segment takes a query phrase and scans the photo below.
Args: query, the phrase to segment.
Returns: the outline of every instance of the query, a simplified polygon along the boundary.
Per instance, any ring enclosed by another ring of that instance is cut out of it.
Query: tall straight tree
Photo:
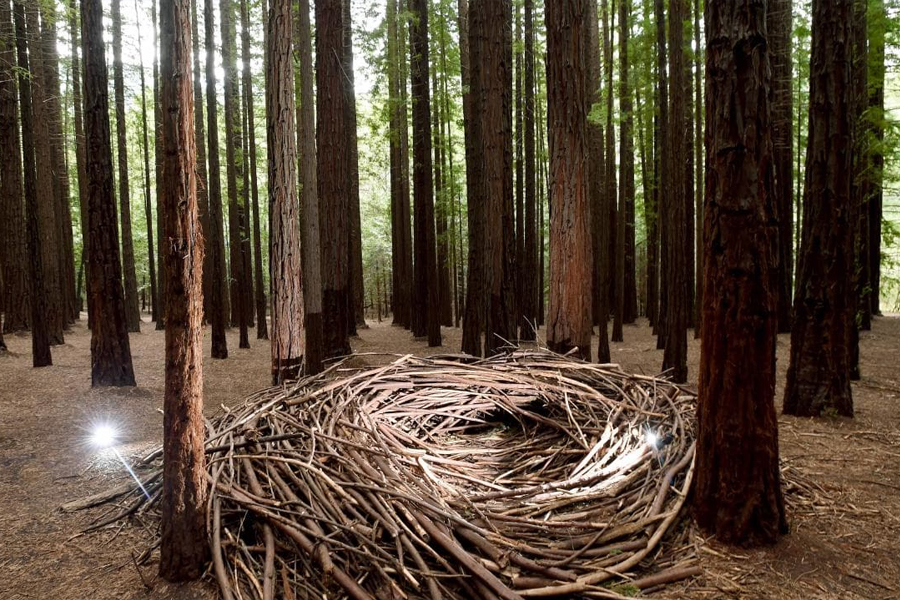
[[[351,319],[349,325],[351,334],[355,335],[357,327],[366,327],[364,313],[365,299],[363,273],[361,225],[359,194],[359,170],[355,82],[354,76],[351,8],[351,0],[341,0],[343,4],[343,69],[344,99],[347,123],[346,131],[347,139],[347,151],[349,155],[349,215],[350,219],[349,248]]]
[[[252,282],[246,279],[249,241],[245,236],[245,207],[242,202],[242,191],[245,184],[245,165],[241,131],[239,89],[237,76],[236,31],[233,0],[220,0],[223,80],[224,95],[227,193],[229,210],[229,235],[232,314],[232,325],[237,324],[239,328],[239,348],[249,348],[248,323],[252,308],[249,291]]]
[[[775,191],[777,199],[777,216],[779,224],[777,282],[778,332],[790,332],[791,318],[793,259],[793,148],[792,37],[792,0],[770,0],[766,15],[770,61],[772,67],[771,90],[772,97],[773,157],[775,165]]]
[[[148,265],[150,284],[150,292],[152,309],[151,316],[153,321],[158,322],[160,318],[159,304],[159,291],[157,287],[157,276],[154,247],[153,222],[151,203],[151,176],[149,162],[149,147],[147,113],[146,90],[143,58],[141,54],[139,67],[141,92],[141,108],[142,138],[144,169],[144,204],[147,236],[148,258]],[[138,27],[138,45],[142,47],[142,36]],[[136,0],[135,5],[136,14],[138,11],[138,5]],[[78,115],[78,106],[76,102],[76,116]],[[78,180],[83,181],[84,177],[80,175]],[[78,118],[76,118],[76,126],[78,122]]]
[[[771,543],[787,530],[778,459],[778,424],[774,404],[776,374],[778,226],[772,134],[765,4],[749,0],[728,3],[707,1],[705,19],[707,36],[706,89],[707,154],[709,163],[705,200],[704,283],[694,510],[699,526],[722,541],[742,545]]]
[[[160,96],[165,156],[160,181],[167,253],[162,257],[167,273],[165,348],[166,352],[161,542],[160,547],[160,576],[172,581],[196,579],[202,574],[209,554],[206,525],[208,486],[206,478],[204,443],[202,337],[203,303],[202,295],[203,237],[200,227],[197,193],[192,71],[192,52],[190,6],[187,0],[161,0],[160,5]]]
[[[223,210],[219,154],[216,81],[215,74],[215,36],[213,0],[205,0],[204,22],[205,26],[207,126],[209,157],[209,177],[208,184],[209,218],[210,225],[208,235],[211,256],[209,262],[213,271],[209,274],[211,298],[209,302],[210,310],[208,317],[211,327],[212,348],[211,353],[212,358],[226,359],[228,355],[225,331],[229,317],[226,302],[229,296],[225,263]]]
[[[50,145],[50,154],[52,169],[53,202],[57,232],[59,252],[56,258],[60,281],[61,317],[65,327],[79,317],[75,303],[76,290],[75,283],[73,237],[71,213],[69,202],[69,184],[63,126],[57,33],[57,14],[56,3],[40,3],[41,27],[41,52],[44,64],[43,73]]]
[[[202,73],[200,65],[200,55],[199,14],[197,0],[191,0],[191,29],[193,64],[193,90],[196,146],[197,150],[197,192],[201,229],[204,235],[203,295],[204,311],[204,320],[209,322],[211,311],[210,303],[211,295],[211,280],[210,276],[212,272],[211,261],[212,254],[209,250],[210,234],[210,227],[206,143],[203,110]]]
[[[157,178],[162,174],[163,163],[162,116],[160,111],[161,107],[159,100],[159,64],[157,48],[158,40],[158,21],[157,0],[152,0],[151,5],[153,30],[152,30],[153,58],[152,70],[154,83],[153,88],[154,128],[155,134],[154,139],[155,171]],[[155,190],[156,196],[157,255],[159,259],[157,283],[159,288],[160,302],[155,328],[157,330],[164,330],[165,311],[167,304],[165,297],[167,287],[165,279],[166,271],[163,258],[165,254],[163,216],[160,196],[161,188],[157,185]]]
[[[620,244],[623,249],[623,277],[622,286],[623,322],[632,324],[637,316],[637,297],[635,267],[635,202],[634,143],[634,116],[632,90],[629,67],[630,21],[632,6],[631,0],[619,0],[619,39],[620,79],[619,83],[620,99],[620,138],[619,142],[620,190],[620,210],[624,214],[620,217],[621,227],[616,227],[622,240]]]
[[[851,33],[852,0],[813,0],[812,40],[807,160],[804,184],[802,238],[798,261],[790,358],[784,400],[784,413],[805,416],[816,416],[829,409],[846,416],[854,415],[850,381],[850,350],[852,331],[855,327],[852,277],[853,263],[853,214],[850,194],[853,127],[850,105]]]
[[[538,317],[538,270],[539,266],[537,236],[536,166],[535,145],[535,45],[534,22],[534,0],[524,0],[524,34],[525,54],[523,102],[524,106],[524,168],[525,202],[524,246],[522,271],[526,277],[520,301],[520,312],[522,319],[520,324],[519,339],[526,341],[535,339]]]
[[[303,296],[305,312],[305,372],[309,375],[321,372],[325,350],[324,343],[323,318],[320,223],[317,176],[315,114],[315,97],[313,88],[312,48],[309,0],[299,0],[298,31],[297,42],[300,58],[300,94],[299,151],[302,182],[300,192],[303,226],[302,269],[305,287]]]
[[[92,386],[135,386],[135,381],[127,327],[121,275],[113,180],[108,98],[108,76],[103,35],[103,13],[102,0],[83,0],[81,4],[82,34],[84,70],[84,123],[86,138],[87,201],[89,230],[89,271],[92,319],[91,358]]]
[[[515,155],[514,159],[515,175],[515,241],[516,295],[517,301],[515,314],[518,332],[522,317],[521,302],[525,286],[525,278],[529,276],[524,271],[524,164],[524,148],[523,95],[524,78],[523,65],[524,44],[522,26],[522,5],[517,1],[514,5],[515,17],[515,38],[513,43],[514,49],[515,71]]]
[[[30,64],[28,54],[28,41],[24,4],[15,1],[13,7],[16,41],[18,84],[21,113],[22,146],[24,174],[23,179],[27,246],[31,299],[32,367],[52,366],[52,358],[50,346],[51,341],[46,317],[48,309],[43,278],[42,241],[38,215],[37,184],[33,113],[32,108],[31,78],[28,76]]]
[[[690,299],[692,295],[689,275],[692,270],[693,242],[688,233],[694,226],[687,206],[692,205],[692,198],[686,198],[685,171],[682,162],[686,152],[685,126],[688,122],[685,117],[685,101],[683,35],[683,23],[685,0],[670,0],[669,45],[669,62],[671,89],[669,110],[668,155],[664,159],[669,161],[669,186],[664,211],[668,236],[664,238],[663,249],[668,259],[666,267],[667,273],[666,299],[667,313],[665,332],[665,347],[663,370],[671,370],[672,381],[683,383],[687,381],[687,328],[690,315]]]
[[[881,261],[881,248],[883,201],[885,118],[885,39],[887,23],[884,0],[873,0],[869,6],[871,14],[868,20],[869,57],[868,70],[869,92],[869,110],[873,131],[871,195],[868,202],[869,216],[869,249],[870,293],[871,311],[873,315],[880,315]]]
[[[601,6],[603,25],[603,48],[606,83],[605,89],[606,111],[605,137],[603,155],[604,159],[603,168],[604,173],[603,180],[604,205],[607,215],[604,224],[607,229],[606,267],[607,273],[607,308],[616,309],[618,302],[618,281],[619,277],[618,260],[619,253],[618,238],[619,220],[617,206],[617,190],[614,121],[613,49],[612,32],[614,16],[614,5],[611,9],[608,0],[602,0]],[[621,330],[618,334],[615,329],[616,322],[614,316],[612,340],[622,340]],[[618,325],[621,329],[621,318]]]
[[[343,102],[343,3],[332,0],[315,0],[316,52],[317,163],[317,185],[320,211],[321,259],[324,348],[324,357],[344,356],[351,352],[349,341],[349,322],[351,317],[349,254],[349,157],[346,151],[346,113]]]
[[[429,347],[441,346],[438,279],[435,236],[434,201],[433,193],[429,74],[428,19],[428,0],[410,0],[410,69],[413,105],[413,140],[414,156],[413,179],[414,209],[414,274],[415,288],[413,296],[414,304],[413,334],[417,336],[427,336]]]
[[[269,13],[266,55],[266,96],[269,205],[271,209],[271,228],[270,259],[272,278],[272,328],[271,345],[273,386],[298,377],[303,361],[304,341],[303,337],[304,303],[301,275],[301,246],[297,196],[297,166],[295,126],[294,122],[295,108],[291,47],[292,43],[291,6],[290,0],[273,0]]]
[[[669,196],[671,185],[669,176],[670,152],[668,139],[669,125],[668,86],[668,58],[666,45],[664,0],[654,0],[654,15],[656,23],[656,75],[655,114],[657,123],[654,129],[655,169],[657,175],[655,183],[654,218],[649,225],[650,242],[653,261],[649,265],[652,278],[650,286],[657,312],[654,320],[657,337],[657,349],[664,349],[666,339],[666,326],[668,307],[668,278],[667,233],[669,229],[665,212],[670,201]],[[654,292],[657,282],[659,287]]]
[[[852,0],[851,51],[850,107],[853,123],[853,144],[851,154],[851,217],[854,223],[853,239],[854,247],[853,275],[855,291],[853,297],[853,323],[850,342],[850,380],[859,380],[861,376],[859,360],[859,329],[870,330],[872,318],[868,296],[870,292],[870,279],[868,253],[869,239],[869,212],[867,204],[870,193],[869,179],[871,175],[871,168],[869,152],[869,117],[865,114],[868,107],[867,58],[867,0]]]
[[[392,267],[392,294],[393,324],[409,328],[411,316],[412,269],[410,208],[409,203],[409,182],[405,176],[406,170],[402,163],[402,142],[406,119],[406,108],[402,101],[401,86],[405,86],[405,78],[401,78],[401,67],[400,34],[402,27],[398,19],[397,0],[387,0],[387,23],[389,111],[391,195]]]
[[[126,319],[128,332],[140,332],[140,311],[135,266],[134,247],[131,222],[131,202],[128,165],[128,155],[127,132],[125,115],[124,70],[122,58],[122,25],[121,0],[113,0],[111,6],[112,28],[113,70],[117,143],[118,176],[122,242],[122,257],[124,273],[124,284]]]
[[[71,0],[68,7],[69,17],[72,82],[72,102],[74,106],[74,128],[78,200],[82,246],[79,270],[79,280],[83,277],[86,261],[87,244],[86,207],[86,199],[85,145],[83,125],[80,47],[80,27],[78,23],[78,17],[77,0]],[[80,284],[78,294],[83,293]],[[152,260],[149,268],[153,270]],[[147,239],[153,239],[151,234]]]
[[[258,186],[257,175],[257,153],[255,129],[255,113],[252,86],[250,45],[251,47],[249,5],[247,0],[241,0],[242,54],[242,71],[244,110],[247,116],[247,122],[249,157],[249,177],[250,181],[253,240],[254,295],[256,311],[257,339],[268,339],[266,316],[266,297],[263,282],[263,267]]]
[[[39,3],[35,0],[27,0],[25,4],[25,11],[30,68],[33,122],[34,148],[36,163],[36,183],[38,224],[41,237],[41,263],[43,274],[47,326],[52,345],[64,344],[64,328],[66,321],[66,313],[59,259],[63,253],[60,240],[60,232],[54,187],[54,173],[50,127],[51,111],[47,97],[49,89],[45,77],[47,62],[43,54],[40,26]]]
[[[546,4],[548,111],[551,187],[551,278],[547,335],[548,348],[563,354],[577,348],[577,355],[590,361],[591,351],[591,245],[589,241],[589,202],[585,184],[588,180],[587,139],[586,133],[588,97],[585,57],[585,17],[589,15],[587,0],[562,0]]]
[[[9,0],[0,0],[0,277],[4,283],[0,303],[0,307],[4,314],[3,331],[9,333],[27,328],[29,304],[27,262],[27,249],[22,172],[20,133],[18,129],[19,113],[19,102],[17,98],[15,40],[11,6]]]

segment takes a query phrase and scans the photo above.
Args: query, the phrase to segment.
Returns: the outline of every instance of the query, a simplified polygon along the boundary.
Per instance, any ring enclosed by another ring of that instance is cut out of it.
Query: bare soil
[[[58,511],[63,503],[108,489],[128,475],[111,450],[98,451],[87,442],[91,423],[111,421],[123,432],[119,452],[131,462],[161,443],[162,433],[164,334],[145,321],[142,333],[130,336],[138,388],[92,390],[90,386],[90,335],[81,321],[68,332],[65,345],[53,349],[54,367],[32,369],[28,335],[6,336],[10,352],[0,359],[0,599],[143,599],[216,598],[216,590],[208,584],[170,585],[157,578],[155,562],[139,568],[133,559],[145,550],[155,531],[153,521],[110,528],[96,534],[79,535],[80,530],[104,509],[71,514]],[[813,484],[814,496],[790,496],[791,533],[771,549],[751,550],[728,548],[693,533],[704,572],[700,578],[647,595],[668,598],[900,599],[900,361],[900,318],[877,318],[872,331],[861,333],[862,380],[854,384],[856,419],[780,417],[780,449],[788,467]],[[234,404],[269,384],[269,342],[251,340],[251,350],[238,350],[236,329],[228,333],[230,359],[210,360],[208,335],[204,367],[206,413]],[[388,360],[368,353],[434,354],[459,351],[461,334],[459,329],[444,329],[444,347],[432,348],[385,321],[362,330],[352,346],[359,355],[352,364],[370,364]],[[625,343],[611,343],[612,360],[634,372],[655,374],[663,358],[645,321],[625,328]],[[783,389],[789,336],[778,338],[779,395]],[[690,374],[696,376],[700,344],[692,339],[689,346]]]

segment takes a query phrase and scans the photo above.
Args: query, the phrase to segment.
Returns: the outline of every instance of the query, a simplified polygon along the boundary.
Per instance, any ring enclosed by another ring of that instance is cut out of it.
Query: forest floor
[[[10,353],[0,357],[0,599],[137,599],[216,598],[215,590],[207,584],[168,585],[157,577],[154,563],[139,568],[133,558],[143,551],[152,535],[151,526],[114,528],[83,536],[77,534],[101,509],[74,514],[59,512],[61,504],[104,490],[122,481],[124,469],[112,453],[91,448],[87,440],[90,424],[110,419],[122,430],[121,454],[128,460],[136,459],[161,443],[164,372],[164,335],[145,322],[142,333],[130,336],[138,388],[93,390],[90,386],[90,336],[82,320],[66,336],[66,345],[53,349],[54,367],[31,369],[30,338],[23,335],[6,336]],[[872,331],[861,333],[862,380],[853,385],[856,419],[779,417],[781,454],[787,465],[820,488],[815,502],[791,502],[791,533],[771,548],[748,551],[722,546],[693,534],[704,574],[696,580],[667,588],[652,596],[661,598],[832,599],[900,599],[900,318],[884,317],[876,320]],[[269,343],[252,340],[251,350],[237,350],[237,330],[228,333],[230,359],[204,362],[206,413],[234,404],[269,383]],[[445,347],[432,350],[386,322],[366,328],[353,343],[355,351],[427,354],[459,351],[461,334],[459,329],[444,329]],[[631,372],[655,374],[663,358],[645,321],[625,328],[626,343],[611,343],[612,360]],[[783,390],[790,336],[778,339],[778,394]],[[700,343],[690,339],[690,376],[696,377]],[[360,355],[352,364],[366,364],[386,359]]]

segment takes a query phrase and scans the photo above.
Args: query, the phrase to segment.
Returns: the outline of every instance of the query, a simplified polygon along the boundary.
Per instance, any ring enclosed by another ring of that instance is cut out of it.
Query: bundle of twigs
[[[590,364],[545,352],[518,352],[485,360],[449,356],[427,359],[404,356],[381,368],[345,371],[338,365],[325,374],[258,393],[238,407],[210,420],[208,441],[209,509],[213,572],[225,598],[433,598],[617,597],[615,585],[641,589],[696,573],[691,557],[684,561],[676,542],[663,554],[660,543],[679,519],[693,472],[693,394],[664,380],[625,373],[614,366]],[[155,503],[160,477],[156,470],[144,478],[153,503],[138,494],[96,525],[102,526]],[[148,465],[160,459],[157,451],[146,458]],[[80,505],[109,499],[115,491]]]

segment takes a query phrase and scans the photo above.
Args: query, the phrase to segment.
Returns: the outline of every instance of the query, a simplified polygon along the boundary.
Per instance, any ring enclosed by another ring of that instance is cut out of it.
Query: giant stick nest
[[[208,421],[209,530],[212,558],[210,571],[225,599],[275,598],[506,599],[537,597],[616,598],[697,573],[681,518],[694,468],[693,393],[664,379],[628,374],[613,365],[590,364],[543,351],[520,351],[484,360],[455,356],[424,358],[401,356],[382,368],[352,369],[340,364],[319,375],[258,393]],[[91,526],[97,529],[136,513],[156,514],[162,479],[159,450],[146,457],[144,482],[152,501],[129,484],[68,506],[73,509],[116,500],[114,508]]]

